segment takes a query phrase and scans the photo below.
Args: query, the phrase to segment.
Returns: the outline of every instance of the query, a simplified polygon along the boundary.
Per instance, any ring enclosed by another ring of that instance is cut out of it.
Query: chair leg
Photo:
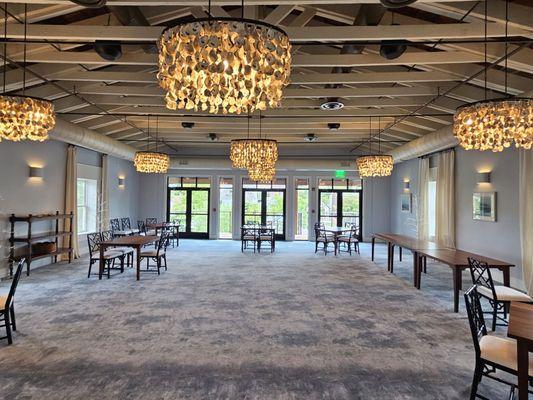
[[[477,389],[480,382],[482,378],[483,366],[484,368],[483,363],[477,360],[476,361],[476,365],[474,373],[473,381],[472,382],[470,400],[475,400],[477,396]]]
[[[122,274],[124,272],[124,268],[125,258],[123,255],[120,259],[121,271]]]
[[[91,258],[88,271],[88,278],[90,278],[92,266],[93,262]]]
[[[107,276],[109,280],[110,278],[110,272],[113,265],[114,267],[114,260],[110,260],[108,263],[107,268]]]
[[[169,270],[167,268],[167,263],[166,254],[163,256],[164,262],[165,271]]]
[[[315,241],[315,255],[317,253],[318,249],[318,241]]]
[[[161,258],[162,257],[157,257],[156,259],[157,267],[157,272],[159,276],[160,274]]]
[[[6,331],[6,335],[8,340],[8,344],[12,344],[13,343],[12,339],[11,324],[8,310],[5,310],[4,313],[4,318]]]
[[[492,327],[492,331],[494,331],[496,330],[497,316],[498,303],[497,302],[493,302],[492,304],[493,308],[493,314]]]
[[[14,305],[12,305],[10,309],[10,313],[12,328],[13,331],[16,331],[16,325],[15,314]]]

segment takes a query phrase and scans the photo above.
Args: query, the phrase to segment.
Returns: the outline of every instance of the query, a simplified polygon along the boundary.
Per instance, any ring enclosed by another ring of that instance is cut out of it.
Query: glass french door
[[[242,224],[256,223],[262,225],[271,224],[275,231],[276,239],[281,240],[285,240],[285,212],[286,208],[285,201],[285,189],[274,190],[272,189],[243,189],[243,199]]]
[[[362,208],[362,190],[319,190],[319,220],[326,226],[339,227],[343,227],[348,223],[357,225],[359,228],[359,240],[362,240],[361,224]]]
[[[180,237],[187,238],[209,239],[209,219],[210,197],[209,188],[169,188],[168,193],[168,213],[167,218],[169,221],[180,220]]]

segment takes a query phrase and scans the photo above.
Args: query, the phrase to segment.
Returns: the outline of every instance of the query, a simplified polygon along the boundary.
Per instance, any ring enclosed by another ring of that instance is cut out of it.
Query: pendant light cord
[[[244,19],[244,0],[241,0],[241,19]]]
[[[484,5],[484,18],[485,16],[484,23],[484,63],[485,67],[484,80],[484,99],[487,100],[487,76],[488,72],[487,53],[487,48],[488,26],[487,27],[488,20],[488,0],[485,0]]]
[[[24,55],[23,60],[23,88],[22,93],[23,97],[25,95],[26,85],[26,77],[27,51],[27,3],[25,3],[24,10],[24,38],[23,51]]]
[[[372,156],[372,116],[370,116],[370,123],[369,132],[370,132],[369,139],[370,149],[370,153]]]
[[[156,115],[156,129],[155,145],[155,149],[156,153],[158,150],[158,141],[159,125],[158,121],[160,116]]]
[[[211,18],[212,18],[211,9],[211,0],[208,0],[208,17]]]
[[[505,61],[504,65],[505,73],[504,77],[505,87],[505,94],[507,98],[508,96],[508,28],[509,18],[508,14],[509,4],[509,0],[506,0],[505,13]]]
[[[150,115],[148,115],[148,128],[147,147],[147,151],[150,151]]]
[[[7,20],[8,18],[7,3],[4,3],[4,43],[3,50],[4,58],[3,79],[3,94],[7,93],[6,92],[6,86],[7,64]]]

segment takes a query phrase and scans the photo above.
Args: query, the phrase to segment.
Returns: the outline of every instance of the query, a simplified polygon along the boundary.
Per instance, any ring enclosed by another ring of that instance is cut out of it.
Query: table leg
[[[391,251],[390,258],[390,272],[393,273],[394,267],[394,249],[395,245],[393,244],[391,244],[390,253]]]
[[[375,247],[375,237],[372,237],[372,241],[371,244],[372,242],[371,251],[371,260],[374,261]]]
[[[504,284],[504,286],[510,287],[510,268],[508,267],[506,267],[502,269]]]
[[[528,356],[529,349],[528,344],[523,340],[517,340],[517,348],[518,380],[519,400],[528,400],[528,362],[529,354]]]
[[[417,287],[418,289],[418,270],[419,266],[418,265],[418,252],[414,251],[413,254],[413,283],[416,289]]]
[[[399,260],[401,263],[402,259],[402,247],[399,247]]]
[[[136,248],[137,259],[136,272],[136,280],[139,281],[140,279],[140,274],[141,256],[140,258],[141,247],[139,246],[137,247]]]
[[[462,279],[462,271],[460,268],[452,267],[453,269],[453,275],[454,297],[454,311],[456,314],[459,310],[459,293],[461,285]]]
[[[391,243],[389,242],[387,242],[387,271],[391,272],[390,271],[390,265],[391,247]]]
[[[104,259],[105,246],[101,245],[100,246],[100,250],[99,267],[99,277],[100,281],[102,279],[102,275],[103,273],[105,260]]]

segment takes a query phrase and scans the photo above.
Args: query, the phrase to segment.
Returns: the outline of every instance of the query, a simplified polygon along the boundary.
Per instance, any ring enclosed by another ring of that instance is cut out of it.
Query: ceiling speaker
[[[406,51],[407,47],[404,41],[382,41],[380,48],[380,55],[385,58],[389,60],[395,59],[399,57]]]
[[[110,41],[100,41],[96,40],[94,45],[94,49],[99,56],[105,60],[110,61],[115,61],[122,57],[122,50],[120,42]]]
[[[106,0],[72,0],[70,1],[74,3],[88,8],[99,8],[105,6],[106,2]]]
[[[415,0],[380,0],[381,3],[384,7],[389,8],[399,8],[407,6],[417,1]]]

